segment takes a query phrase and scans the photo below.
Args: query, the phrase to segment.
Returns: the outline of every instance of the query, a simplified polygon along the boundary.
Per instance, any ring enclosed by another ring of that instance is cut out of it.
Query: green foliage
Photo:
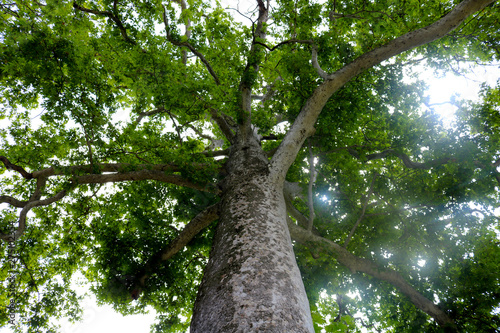
[[[55,332],[53,318],[81,319],[80,299],[71,282],[77,272],[83,275],[100,303],[107,303],[123,314],[140,313],[149,305],[159,313],[154,332],[184,332],[188,327],[197,288],[209,255],[215,225],[204,229],[173,257],[153,268],[138,300],[131,300],[136,275],[179,234],[191,219],[218,200],[216,183],[223,178],[227,155],[207,148],[219,139],[223,150],[231,146],[213,120],[223,116],[229,127],[241,124],[241,85],[264,98],[252,104],[251,122],[267,140],[261,142],[264,150],[271,152],[278,147],[285,134],[276,122],[288,129],[322,80],[311,63],[312,44],[317,47],[319,66],[331,74],[365,53],[404,34],[434,22],[449,12],[458,1],[433,0],[339,1],[280,0],[271,5],[270,18],[266,25],[267,40],[255,40],[256,11],[242,14],[212,2],[189,0],[183,12],[177,2],[138,1],[45,1],[44,5],[37,1],[18,1],[0,5],[0,155],[29,172],[53,168],[55,174],[42,186],[41,199],[50,198],[63,189],[69,192],[63,200],[30,211],[23,236],[14,243],[20,260],[14,264],[4,241],[0,253],[0,326],[8,324],[9,291],[15,290],[18,332]],[[446,127],[427,102],[425,82],[406,80],[404,73],[419,62],[441,74],[451,70],[460,74],[460,64],[497,62],[500,56],[499,7],[496,3],[467,20],[446,37],[397,56],[356,76],[328,100],[315,126],[315,134],[309,138],[318,176],[314,186],[314,233],[343,246],[354,229],[347,250],[382,267],[395,270],[419,292],[447,312],[463,332],[491,332],[499,330],[500,282],[499,223],[500,87],[483,86],[480,102],[452,101],[458,108],[454,125]],[[316,332],[439,332],[443,330],[390,284],[359,273],[353,274],[315,244],[293,244],[310,301]],[[110,174],[108,167],[114,164],[124,175],[164,166],[161,174],[184,181],[187,187],[150,180],[110,184],[78,183],[78,177]],[[39,185],[0,164],[0,195],[30,201]],[[309,150],[304,146],[288,171],[287,180],[300,183],[305,195],[309,180]],[[21,209],[8,205],[1,196],[0,232],[6,233],[17,219]],[[309,208],[306,197],[298,195],[292,203],[307,217]],[[205,57],[194,56],[184,42]],[[14,289],[7,278],[16,275]],[[405,158],[421,166],[411,168]],[[190,37],[184,33],[189,22]],[[217,76],[218,85],[206,62]],[[184,64],[183,51],[189,56]]]

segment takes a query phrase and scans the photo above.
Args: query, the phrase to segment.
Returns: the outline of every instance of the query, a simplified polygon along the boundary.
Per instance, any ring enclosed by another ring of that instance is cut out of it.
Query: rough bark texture
[[[209,263],[206,268],[203,280],[194,309],[191,328],[191,333],[256,332],[314,332],[307,298],[299,270],[296,263],[286,222],[286,210],[283,194],[282,184],[270,182],[269,178],[268,163],[256,141],[246,145],[237,145],[233,150],[228,167],[229,175],[224,182],[219,221]]]

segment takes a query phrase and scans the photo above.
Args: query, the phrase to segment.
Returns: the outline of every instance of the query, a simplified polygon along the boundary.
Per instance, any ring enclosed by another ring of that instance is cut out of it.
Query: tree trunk
[[[227,167],[229,174],[222,185],[222,192],[220,216],[209,262],[206,268],[194,308],[191,326],[191,333],[258,332],[314,332],[308,301],[294,254],[286,221],[286,210],[281,183],[272,183],[267,162],[256,139],[251,139],[250,143],[234,145]]]

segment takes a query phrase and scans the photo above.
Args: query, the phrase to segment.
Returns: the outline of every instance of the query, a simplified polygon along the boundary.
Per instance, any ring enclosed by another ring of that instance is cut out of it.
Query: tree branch
[[[457,331],[454,321],[443,311],[432,302],[421,294],[410,285],[405,280],[400,274],[393,270],[388,268],[383,268],[368,260],[355,256],[340,245],[332,241],[313,234],[290,222],[288,225],[292,239],[300,243],[312,245],[317,249],[321,249],[325,251],[333,254],[338,262],[350,269],[353,274],[359,272],[367,274],[375,278],[389,283],[410,299],[415,306],[435,319],[440,326],[452,328],[453,333]]]
[[[26,227],[26,215],[32,208],[36,207],[49,205],[53,203],[62,199],[68,192],[67,190],[62,190],[52,197],[43,200],[39,200],[31,201],[26,204],[21,211],[18,221],[19,225],[17,229],[14,234],[15,235],[10,234],[6,234],[0,233],[0,239],[6,240],[12,237],[16,240],[23,234]]]
[[[451,161],[455,161],[455,159],[446,157],[422,163],[416,162],[411,161],[409,157],[405,153],[398,152],[392,149],[388,149],[380,153],[370,154],[366,156],[367,160],[368,161],[377,159],[381,159],[391,155],[395,156],[401,159],[404,165],[409,168],[416,169],[424,169],[424,170],[441,165],[446,164]]]
[[[312,40],[288,39],[290,40],[283,41],[279,43],[273,47],[270,47],[264,43],[257,41],[253,42],[256,44],[263,46],[271,52],[280,47],[285,45],[292,44],[305,44],[314,45],[314,41]]]
[[[189,39],[191,35],[191,29],[190,31],[191,25],[191,20],[187,19],[187,21],[185,25],[185,32],[184,36],[186,37],[186,40],[190,40]],[[177,3],[181,6],[181,11],[183,12],[187,9],[187,5],[185,1],[186,0],[172,0]],[[184,65],[188,64],[187,63],[187,51],[183,50],[182,59]]]
[[[6,169],[16,171],[21,174],[22,177],[28,180],[32,179],[33,177],[34,176],[30,173],[28,173],[25,169],[20,166],[16,165],[12,163],[4,156],[0,156],[0,161],[5,165]]]
[[[314,220],[315,216],[314,210],[313,193],[313,187],[316,180],[316,172],[314,162],[314,154],[313,156],[310,140],[309,141],[309,166],[310,180],[308,186],[308,203],[309,213],[308,226],[307,230],[310,231],[312,230]]]
[[[316,88],[305,104],[271,160],[270,169],[272,174],[279,181],[283,181],[287,171],[295,159],[306,138],[314,134],[314,125],[325,104],[332,95],[353,78],[365,70],[374,66],[385,60],[403,52],[431,42],[444,36],[457,27],[470,15],[484,8],[496,0],[464,0],[446,15],[437,21],[423,28],[410,32],[364,54],[332,74],[328,75],[327,79]]]
[[[182,42],[174,40],[171,35],[166,10],[166,6],[162,5],[164,10],[163,17],[165,27],[166,31],[166,39],[174,45],[181,47],[186,47],[201,60],[213,78],[216,84],[219,85],[221,84],[219,79],[217,75],[206,58],[198,51],[187,41]]]
[[[163,113],[168,111],[163,107],[159,107],[159,108],[149,111],[139,113],[138,117],[135,121],[136,126],[137,125],[141,122],[144,117],[152,116],[153,115]]]
[[[196,184],[179,175],[169,175],[162,171],[152,170],[141,170],[131,172],[107,174],[93,174],[73,177],[72,180],[77,184],[100,184],[112,182],[132,181],[151,180],[155,180],[176,185],[187,187],[201,191],[215,193],[216,195],[219,191],[216,186],[211,184],[205,185]]]
[[[326,80],[328,77],[328,75],[320,66],[317,59],[317,49],[318,49],[316,45],[313,45],[311,59],[313,67],[315,68],[317,72],[320,77]]]
[[[18,208],[22,208],[26,206],[29,202],[30,201],[21,201],[10,196],[6,196],[2,195],[0,197],[0,203],[6,203],[10,205]]]
[[[251,47],[248,53],[246,65],[240,79],[240,83],[238,88],[240,93],[239,100],[239,106],[237,118],[238,122],[241,126],[240,135],[244,138],[252,134],[251,120],[252,89],[257,79],[259,69],[262,59],[262,52],[261,41],[264,41],[266,37],[266,30],[265,26],[268,19],[268,10],[262,0],[257,0],[259,13],[256,25],[253,34],[253,38]]]
[[[80,173],[95,173],[96,171],[105,173],[108,172],[123,173],[133,171],[149,170],[153,171],[170,172],[176,172],[181,171],[181,168],[176,165],[171,163],[165,164],[142,164],[120,163],[99,163],[101,164],[89,165],[63,166],[46,168],[32,173],[34,178],[67,175],[76,175]],[[191,166],[200,170],[206,168],[206,165],[202,163],[193,163]]]
[[[358,219],[354,225],[344,243],[343,247],[347,249],[347,247],[354,233],[358,226],[365,216],[366,209],[371,195],[373,193],[373,189],[376,178],[378,175],[378,173],[375,173],[371,182],[369,190],[367,194],[365,202],[364,202],[360,217]]]
[[[145,285],[146,280],[161,263],[167,261],[188,244],[198,233],[209,225],[219,217],[219,202],[213,205],[208,207],[193,218],[185,227],[174,240],[171,241],[166,247],[159,251],[147,262],[142,270],[136,274],[134,279],[135,283],[131,291],[131,295],[133,299],[137,299]]]
[[[235,136],[233,132],[233,128],[226,120],[223,113],[216,109],[212,107],[200,96],[195,97],[202,102],[203,102],[203,106],[210,114],[212,118],[215,122],[223,134],[230,143],[234,143]],[[226,117],[230,118],[229,116]]]
[[[66,175],[70,176],[68,183],[70,189],[74,188],[80,184],[102,184],[112,182],[150,180],[155,180],[181,186],[192,188],[201,191],[218,194],[221,191],[213,184],[196,184],[179,175],[173,174],[166,174],[166,172],[175,172],[180,170],[177,166],[169,164],[159,165],[135,165],[123,163],[116,163],[114,164],[108,164],[86,165],[57,168],[53,167],[37,171],[30,174],[20,167],[16,166],[32,177],[37,179],[37,185],[35,191],[29,201],[21,201],[9,196],[0,196],[0,203],[7,203],[11,205],[22,209],[19,218],[19,226],[14,236],[16,240],[24,231],[26,227],[26,214],[34,207],[45,206],[60,200],[71,190],[63,190],[50,198],[40,200],[41,194],[46,184],[47,177]],[[114,173],[100,174],[76,175],[79,173],[86,172],[90,173],[95,172],[96,167],[102,172],[112,172]],[[12,235],[0,233],[0,239],[5,240],[13,236]],[[5,164],[11,166],[11,163],[4,157],[2,160]],[[142,169],[135,171],[131,171],[131,169]],[[201,164],[196,167],[204,168]]]
[[[127,35],[126,29],[121,21],[116,15],[109,11],[101,11],[89,9],[79,5],[75,2],[74,1],[73,6],[73,7],[78,10],[96,15],[100,16],[104,16],[109,18],[114,21],[120,31],[121,34],[124,39],[125,40],[130,43],[137,46],[137,42],[136,42]],[[116,10],[116,5],[115,8]]]
[[[294,205],[292,201],[294,197],[301,196],[301,190],[297,183],[293,183],[285,182],[284,191],[283,190],[287,213],[295,219],[300,227],[307,230],[309,226],[309,219],[298,210]],[[314,234],[319,235],[318,230],[312,225],[311,230]]]

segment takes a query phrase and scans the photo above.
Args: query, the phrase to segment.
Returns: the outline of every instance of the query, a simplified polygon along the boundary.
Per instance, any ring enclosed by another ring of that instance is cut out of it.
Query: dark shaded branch
[[[46,177],[38,177],[37,180],[36,188],[30,199],[30,201],[39,200],[41,197],[42,192],[45,188],[47,179]]]
[[[163,113],[168,111],[163,107],[159,107],[159,108],[149,111],[139,113],[138,117],[135,121],[136,126],[137,125],[141,122],[144,117],[152,116],[153,115]]]
[[[0,156],[0,160],[8,170],[12,170],[16,171],[21,174],[22,177],[29,180],[33,178],[33,176],[32,174],[27,172],[25,169],[20,166],[16,165],[12,163],[4,156]]]
[[[213,108],[203,97],[199,95],[195,95],[195,98],[202,102],[202,106],[209,112],[213,120],[217,126],[218,126],[222,133],[230,143],[234,143],[234,139],[235,137],[234,132],[235,128],[229,124],[235,121],[231,117],[226,115],[222,112],[217,109]]]
[[[218,126],[226,138],[230,143],[234,143],[235,137],[234,132],[233,134],[233,129],[228,123],[224,117],[224,116],[219,114],[219,111],[209,106],[206,106],[206,108],[209,112],[212,118]]]
[[[455,161],[455,159],[446,157],[422,163],[416,162],[411,161],[409,157],[405,153],[398,152],[392,149],[388,149],[380,153],[370,154],[366,156],[367,161],[378,159],[386,158],[388,156],[395,156],[401,159],[405,166],[409,168],[416,169],[428,169],[445,164],[451,161]]]
[[[132,181],[151,180],[155,180],[176,185],[187,187],[201,191],[215,193],[219,192],[215,185],[211,184],[202,185],[200,184],[196,184],[179,175],[169,175],[162,171],[150,170],[140,170],[131,172],[107,174],[95,174],[73,177],[73,181],[78,184],[100,184],[112,182]]]
[[[75,2],[74,4],[73,2],[73,7],[78,10],[96,15],[110,18],[116,25],[120,31],[121,34],[124,39],[125,40],[130,43],[134,45],[138,45],[137,44],[133,39],[129,37],[126,31],[126,29],[121,21],[116,15],[109,11],[101,11],[89,9],[79,5]],[[115,4],[115,10],[116,8],[116,2]]]
[[[253,42],[256,44],[263,46],[272,52],[273,51],[282,46],[290,44],[305,44],[314,45],[314,41],[312,40],[288,39],[290,40],[283,41],[279,43],[273,47],[270,47],[264,43],[257,41]]]
[[[26,206],[29,202],[30,201],[21,201],[12,197],[3,195],[1,196],[0,197],[0,203],[6,203],[10,205],[18,208],[22,208]]]
[[[42,200],[31,201],[26,204],[21,211],[19,218],[19,225],[17,229],[14,234],[0,234],[0,239],[6,240],[12,237],[16,240],[23,234],[26,227],[26,215],[32,208],[42,206],[46,206],[51,204],[62,199],[68,192],[67,190],[62,190],[52,197]]]
[[[137,299],[144,286],[147,279],[161,263],[165,262],[171,258],[188,244],[198,233],[209,225],[219,217],[219,202],[213,205],[208,207],[193,218],[185,227],[174,240],[171,241],[166,247],[159,251],[149,260],[141,271],[136,274],[135,279],[135,284],[131,289],[133,299]]]
[[[133,171],[149,170],[153,171],[172,172],[176,172],[181,171],[181,168],[174,164],[169,163],[167,164],[141,164],[119,163],[99,163],[101,164],[89,165],[83,165],[52,167],[32,172],[34,178],[67,175],[73,175],[81,173],[109,172],[123,173]],[[206,165],[201,163],[194,163],[190,166],[200,170],[206,168]]]
[[[425,297],[410,285],[406,281],[399,273],[391,269],[381,267],[369,260],[355,256],[340,245],[332,241],[313,234],[292,223],[288,223],[289,230],[292,238],[298,242],[320,249],[328,253],[333,254],[338,262],[350,269],[353,274],[359,272],[367,274],[375,278],[389,283],[410,299],[415,306],[435,319],[440,326],[450,328],[452,332],[457,332],[456,326],[453,320],[443,311],[431,301]]]
[[[166,172],[175,172],[180,169],[177,166],[168,164],[160,165],[136,165],[115,163],[117,164],[109,164],[87,165],[56,168],[53,167],[33,172],[30,176],[37,179],[37,187],[30,200],[26,202],[18,200],[9,196],[0,196],[0,203],[7,203],[11,205],[22,209],[19,218],[19,226],[14,235],[16,240],[23,233],[26,227],[26,214],[34,207],[45,206],[60,200],[70,191],[69,189],[61,191],[52,197],[46,199],[40,200],[41,195],[46,183],[47,177],[66,175],[71,177],[68,182],[69,188],[71,189],[81,184],[102,184],[112,182],[149,180],[155,180],[181,186],[192,188],[201,191],[219,194],[219,190],[215,185],[210,183],[204,184],[196,184],[179,175],[173,174],[167,174]],[[112,172],[114,173],[100,174],[76,175],[79,173],[90,173],[95,172],[96,167],[102,172]],[[8,240],[12,235],[0,233],[0,239]],[[5,157],[2,161],[10,166],[8,161]],[[197,167],[204,168],[200,163]],[[142,170],[130,171],[137,168]]]

